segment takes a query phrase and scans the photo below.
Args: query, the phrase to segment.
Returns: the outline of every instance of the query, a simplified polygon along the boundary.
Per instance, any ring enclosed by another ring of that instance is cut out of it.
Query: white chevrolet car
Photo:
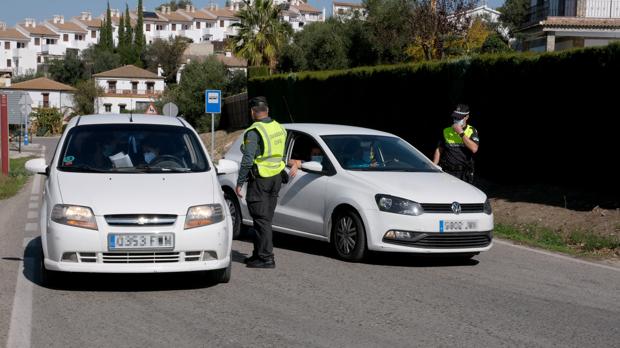
[[[392,134],[358,127],[322,124],[285,124],[288,134],[285,160],[293,159],[301,161],[301,168],[288,184],[282,185],[273,221],[273,230],[285,233],[330,242],[340,258],[353,261],[361,260],[368,250],[413,253],[447,253],[467,259],[492,247],[493,214],[487,196],[475,187],[443,172],[409,143]],[[221,176],[220,180],[233,217],[235,236],[239,233],[241,224],[252,224],[245,200],[238,200],[233,192],[237,177],[235,173]],[[239,163],[242,156],[240,149],[241,139],[238,139],[225,155],[226,159]]]
[[[41,231],[43,281],[51,281],[61,272],[126,273],[139,273],[208,271],[211,279],[220,282],[229,282],[231,268],[232,220],[217,179],[216,169],[222,172],[236,172],[236,163],[223,161],[218,168],[213,167],[195,130],[184,120],[172,117],[137,115],[93,115],[77,117],[71,120],[62,136],[49,166],[44,159],[29,160],[26,169],[46,176],[40,223]]]

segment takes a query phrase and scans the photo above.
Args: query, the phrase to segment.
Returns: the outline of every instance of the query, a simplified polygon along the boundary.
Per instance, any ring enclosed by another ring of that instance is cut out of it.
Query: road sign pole
[[[215,130],[214,113],[211,113],[211,128],[212,136],[211,143],[212,147],[211,154],[211,160],[214,161],[215,159],[214,153],[215,143]]]
[[[9,172],[9,137],[8,130],[9,132],[8,121],[8,97],[4,94],[0,94],[0,142],[1,148],[0,152],[1,166],[1,170],[3,175],[8,176]]]

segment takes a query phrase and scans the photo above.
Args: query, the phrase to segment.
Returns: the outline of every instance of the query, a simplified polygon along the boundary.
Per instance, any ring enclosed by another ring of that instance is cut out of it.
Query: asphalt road
[[[578,261],[497,242],[492,250],[466,262],[406,255],[374,254],[367,262],[355,264],[336,260],[323,243],[277,234],[275,238],[277,268],[273,270],[246,269],[240,261],[253,248],[248,240],[234,241],[233,277],[229,284],[205,286],[196,281],[197,274],[163,275],[81,275],[72,277],[62,289],[49,289],[39,285],[37,230],[33,230],[32,198],[34,180],[15,198],[0,203],[0,345],[43,347],[106,346],[199,347],[224,346],[297,346],[324,347],[355,346],[499,346],[620,347],[620,269]],[[35,139],[52,151],[54,140]]]

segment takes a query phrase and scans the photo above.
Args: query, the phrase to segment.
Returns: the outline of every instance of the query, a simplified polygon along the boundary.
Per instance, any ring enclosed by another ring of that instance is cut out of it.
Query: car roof
[[[367,128],[344,125],[312,123],[289,123],[282,125],[288,130],[293,130],[307,133],[314,136],[335,135],[369,135],[390,136],[395,137],[394,134]]]
[[[106,114],[104,115],[85,115],[72,118],[68,126],[71,127],[85,125],[112,124],[132,124],[167,125],[172,126],[187,127],[186,121],[176,117],[155,115],[135,114],[132,115],[128,114]]]

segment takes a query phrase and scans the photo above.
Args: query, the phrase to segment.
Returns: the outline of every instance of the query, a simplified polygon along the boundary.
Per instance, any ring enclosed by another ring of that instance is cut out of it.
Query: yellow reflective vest
[[[265,178],[272,177],[279,174],[285,167],[284,158],[285,144],[287,134],[285,128],[280,125],[277,121],[274,120],[267,123],[258,121],[252,124],[244,133],[244,139],[246,133],[251,130],[256,130],[260,135],[263,142],[263,153],[254,159],[254,163],[258,170],[259,176]]]

